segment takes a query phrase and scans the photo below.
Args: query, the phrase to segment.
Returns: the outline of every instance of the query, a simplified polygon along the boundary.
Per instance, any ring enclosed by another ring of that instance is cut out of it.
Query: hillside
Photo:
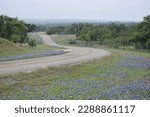
[[[24,44],[24,46],[20,46],[20,44],[16,44],[5,39],[1,38],[0,39],[0,61],[14,60],[21,59],[34,58],[39,57],[50,56],[55,55],[62,54],[65,52],[62,50],[60,50],[64,48],[59,48],[53,47],[49,45],[40,44],[43,43],[40,41],[42,41],[38,36],[34,35],[30,35],[29,38],[33,38],[37,40],[37,46],[34,48],[29,47],[27,44]],[[59,50],[61,51],[58,51]]]
[[[17,47],[14,43],[0,37],[0,51],[6,49],[16,49],[20,47]]]

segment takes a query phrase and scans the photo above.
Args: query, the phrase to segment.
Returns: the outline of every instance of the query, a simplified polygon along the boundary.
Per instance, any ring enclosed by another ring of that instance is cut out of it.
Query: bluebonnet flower
[[[150,95],[147,95],[143,92],[148,91],[150,91],[150,84],[146,82],[139,82],[137,83],[133,83],[126,85],[120,85],[111,87],[109,90],[102,93],[93,98],[94,99],[106,98],[107,99],[150,99]]]
[[[129,56],[125,59],[120,61],[119,65],[120,64],[122,66],[130,68],[150,68],[150,60],[148,59],[142,58],[144,57],[134,56],[133,55],[131,56],[132,55]]]
[[[12,60],[21,59],[29,58],[42,57],[47,56],[58,55],[66,53],[62,50],[54,51],[56,50],[48,50],[41,53],[37,54],[27,54],[15,56],[6,57],[0,58],[0,61]]]

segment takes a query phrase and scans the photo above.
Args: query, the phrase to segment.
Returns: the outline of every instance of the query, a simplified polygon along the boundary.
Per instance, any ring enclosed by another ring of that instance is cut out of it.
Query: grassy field
[[[101,60],[95,60],[95,61],[73,66],[64,66],[57,68],[54,67],[52,68],[41,69],[37,71],[30,73],[22,73],[7,75],[0,76],[0,99],[55,99],[53,100],[62,99],[126,99],[132,99],[136,100],[145,99],[150,99],[150,55],[149,51],[125,51],[114,49],[110,49],[104,48],[108,50],[113,54],[111,56],[102,58]],[[64,43],[63,38],[61,43]]]
[[[70,45],[69,42],[69,41],[73,40],[77,40],[76,39],[75,35],[51,35],[51,36],[56,43],[62,45]],[[77,45],[76,43],[75,45]],[[79,44],[78,43],[78,45],[79,45]]]
[[[26,56],[22,59],[26,58],[30,58],[31,55],[37,55],[38,58],[38,55],[42,54],[45,55],[42,53],[46,53],[52,50],[59,50],[63,48],[58,48],[47,45],[43,45],[42,43],[42,39],[37,35],[31,35],[30,33],[29,38],[33,38],[37,40],[37,44],[36,48],[32,48],[27,45],[23,45],[21,48],[21,46],[8,41],[4,39],[0,38],[0,61],[3,61],[4,58],[4,61],[6,57],[6,60],[11,57],[12,58],[19,59],[20,56]]]

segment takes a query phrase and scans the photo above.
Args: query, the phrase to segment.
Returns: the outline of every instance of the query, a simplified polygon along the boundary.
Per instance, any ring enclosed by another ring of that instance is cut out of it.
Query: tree
[[[136,47],[140,48],[140,47],[144,49],[147,48],[148,50],[147,45],[147,43],[150,43],[148,42],[150,38],[150,15],[148,16],[147,16],[143,18],[143,22],[139,23],[137,27],[137,32],[135,36],[134,41],[136,44],[135,43]]]
[[[27,33],[28,29],[23,21],[20,21],[16,18],[12,18],[7,16],[2,15],[1,17],[0,15],[0,37],[4,38],[10,41],[15,41],[14,38],[15,36],[13,35],[15,35],[19,36],[17,40],[21,40],[18,42],[22,43],[27,42]],[[11,40],[12,39],[14,40]]]
[[[90,25],[85,24],[85,25],[82,29],[81,31],[76,34],[79,39],[83,41],[85,41],[85,46],[87,46],[90,41],[91,43],[91,41],[95,39],[93,38],[95,38],[93,33],[92,28]]]
[[[80,39],[81,40],[82,40],[86,42],[85,45],[86,46],[87,46],[90,40],[90,39],[87,33],[85,34],[81,34]]]
[[[63,32],[64,28],[63,26],[55,26],[57,27],[52,27],[48,29],[47,29],[46,33],[49,35],[54,34],[61,34]],[[68,28],[68,27],[67,26],[67,28]]]
[[[149,49],[150,49],[150,39],[148,39],[146,43],[146,48]]]
[[[28,41],[28,45],[33,48],[36,47],[36,43],[37,44],[35,39],[31,39]]]
[[[105,39],[109,38],[110,32],[107,28],[103,27],[96,29],[95,32],[96,37],[99,42],[99,45],[103,44],[104,40],[107,40]]]
[[[34,24],[25,24],[28,28],[28,32],[32,32],[36,31],[36,27],[38,27]]]

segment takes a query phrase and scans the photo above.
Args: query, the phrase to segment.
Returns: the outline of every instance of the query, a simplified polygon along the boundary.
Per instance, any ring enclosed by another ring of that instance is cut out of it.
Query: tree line
[[[129,24],[131,25],[123,24],[114,24],[116,23],[100,25],[96,26],[90,25],[84,25],[81,30],[76,35],[79,40],[83,40],[86,41],[85,45],[92,41],[98,41],[99,45],[106,45],[117,48],[121,46],[124,50],[125,46],[133,46],[137,48],[146,49],[150,49],[150,16],[146,16],[141,23],[135,24]]]
[[[108,23],[95,25],[91,23],[73,23],[72,25],[64,27],[65,26],[58,26],[50,28],[47,30],[47,34],[75,34],[78,40],[86,41],[85,42],[85,46],[87,46],[90,42],[90,44],[94,41],[98,43],[100,45],[108,45],[108,46],[117,48],[122,47],[124,50],[126,46],[134,46],[135,48],[146,49],[150,49],[150,16],[145,16],[147,17],[144,17],[142,22],[138,23]]]
[[[106,45],[108,46],[117,48],[122,47],[124,50],[126,46],[133,46],[136,48],[146,49],[150,49],[150,16],[148,16],[144,17],[142,22],[138,23],[103,23],[99,24],[89,23],[75,23],[68,25],[49,27],[40,27],[33,24],[28,24],[16,18],[9,17],[7,16],[1,15],[0,18],[0,37],[4,38],[15,43],[35,43],[34,40],[29,40],[28,33],[29,32],[38,31],[36,30],[46,29],[47,34],[51,35],[52,34],[75,34],[78,40],[85,41],[85,46],[89,45],[87,44],[92,44],[93,41],[100,45]]]

